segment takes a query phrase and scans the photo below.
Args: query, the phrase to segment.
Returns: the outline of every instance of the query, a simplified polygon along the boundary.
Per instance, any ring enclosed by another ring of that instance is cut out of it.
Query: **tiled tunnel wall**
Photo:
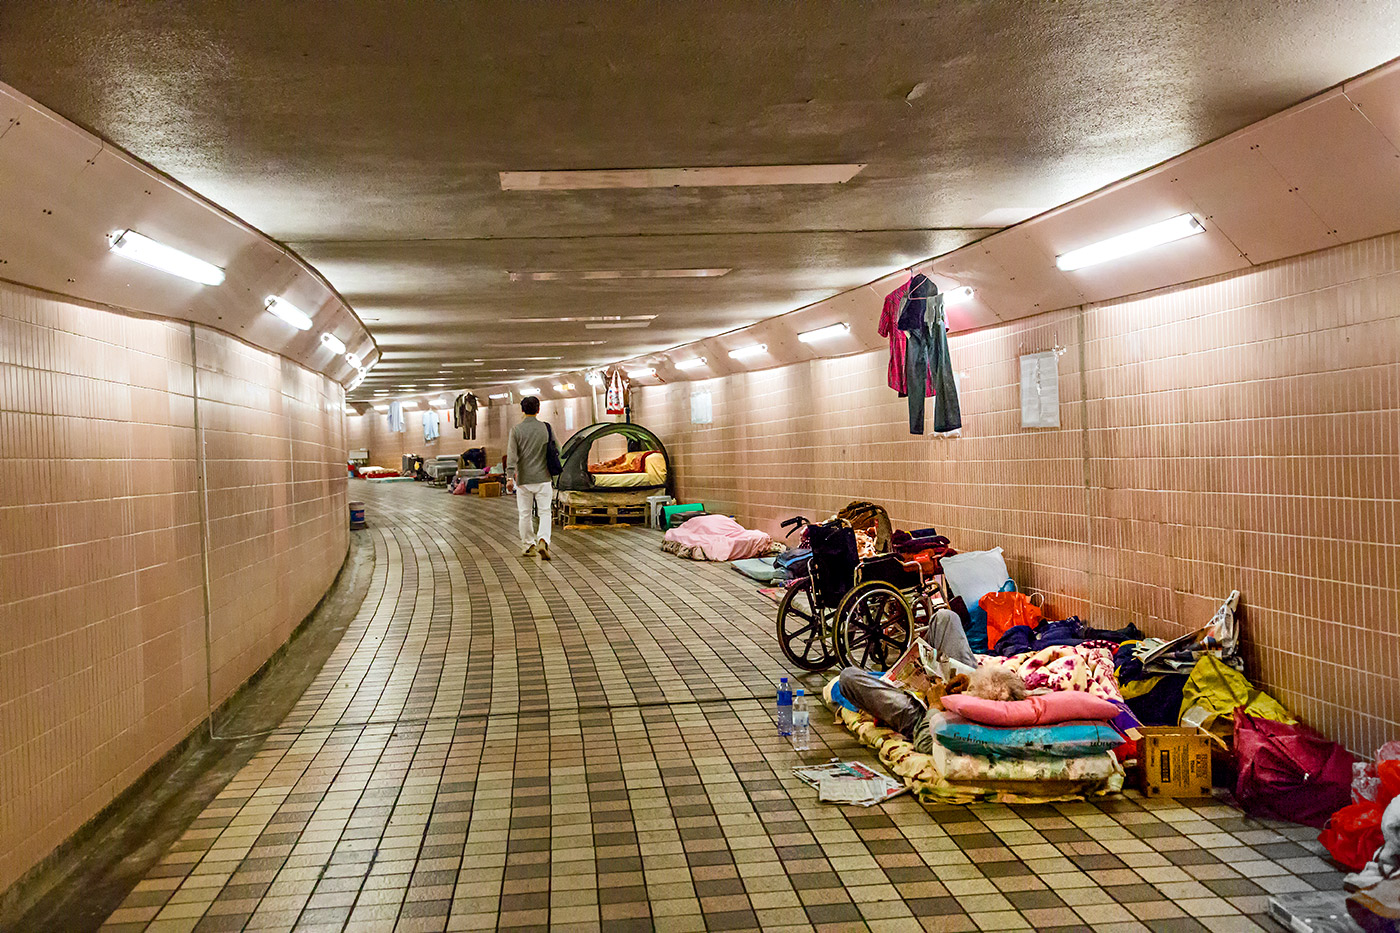
[[[0,892],[108,803],[202,721],[206,713],[206,655],[190,325],[112,313],[0,283],[0,539],[0,831]],[[254,672],[319,600],[341,566],[348,545],[342,392],[333,381],[216,332],[197,328],[200,395],[208,481],[213,703],[220,703]]]
[[[1308,722],[1363,754],[1400,735],[1400,252],[1400,235],[1393,234],[1150,295],[1070,309],[952,338],[953,360],[961,379],[964,429],[957,440],[909,435],[906,404],[886,386],[887,353],[880,352],[637,391],[635,417],[667,442],[682,496],[777,534],[779,521],[793,514],[829,515],[854,498],[885,504],[898,526],[938,526],[963,550],[1001,545],[1017,582],[1045,592],[1054,610],[1113,627],[1132,621],[1163,637],[1203,623],[1231,588],[1242,591],[1248,673]],[[1061,428],[1021,430],[1018,355],[1060,347]],[[691,424],[690,393],[711,392],[713,424]]]

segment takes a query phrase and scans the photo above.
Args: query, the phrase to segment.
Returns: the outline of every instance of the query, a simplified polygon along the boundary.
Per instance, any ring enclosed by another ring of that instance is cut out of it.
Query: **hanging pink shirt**
[[[885,297],[879,324],[879,334],[890,339],[890,357],[887,370],[888,385],[902,397],[907,396],[906,358],[907,348],[907,334],[898,328],[898,320],[902,304],[909,291],[911,282],[907,281]],[[928,378],[925,396],[931,398],[934,394],[932,379]]]

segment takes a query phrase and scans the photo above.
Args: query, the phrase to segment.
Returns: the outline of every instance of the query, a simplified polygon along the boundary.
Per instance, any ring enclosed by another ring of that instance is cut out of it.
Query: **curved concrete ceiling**
[[[623,2],[427,4],[340,3],[333,10],[270,2],[57,5],[11,0],[0,14],[0,79],[105,136],[295,249],[324,273],[367,322],[387,356],[358,393],[461,371],[484,384],[617,360],[743,325],[846,290],[1081,195],[1262,118],[1400,53],[1400,1],[983,3],[714,2],[661,4]],[[504,191],[500,172],[835,164],[864,164],[845,184]],[[580,278],[581,272],[626,273],[730,269],[711,276]]]

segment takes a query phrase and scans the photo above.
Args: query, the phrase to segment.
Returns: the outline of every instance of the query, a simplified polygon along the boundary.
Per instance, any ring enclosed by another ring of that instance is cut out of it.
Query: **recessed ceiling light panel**
[[[731,187],[838,184],[847,182],[865,167],[865,163],[844,163],[840,164],[736,166],[707,167],[499,172],[501,190],[525,191],[694,187]]]
[[[511,281],[558,281],[562,280],[583,281],[601,281],[627,279],[669,279],[721,277],[731,272],[732,268],[680,268],[676,269],[632,270],[594,270],[546,271],[508,271],[508,276]]]

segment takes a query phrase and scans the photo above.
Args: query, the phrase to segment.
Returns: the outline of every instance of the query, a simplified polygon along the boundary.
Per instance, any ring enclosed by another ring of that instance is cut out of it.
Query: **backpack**
[[[867,533],[874,538],[876,553],[887,553],[891,550],[892,526],[887,512],[883,507],[871,502],[859,500],[850,503],[839,512],[836,517],[845,521],[854,529]]]

